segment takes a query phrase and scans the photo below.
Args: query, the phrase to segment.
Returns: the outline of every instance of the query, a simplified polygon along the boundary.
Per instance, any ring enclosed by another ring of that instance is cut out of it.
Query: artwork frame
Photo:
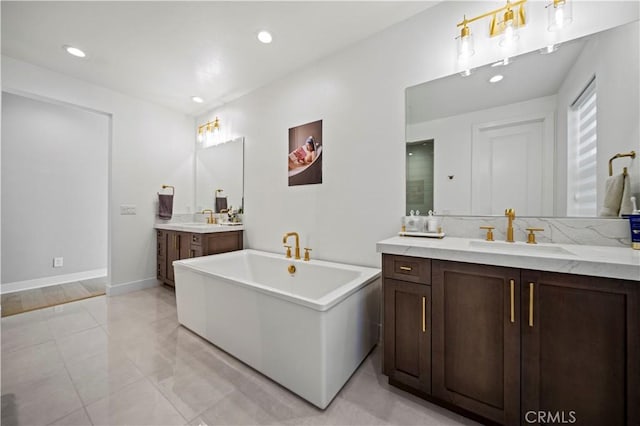
[[[288,131],[289,138],[288,171],[288,186],[310,185],[315,184],[321,184],[323,179],[322,155],[323,147],[323,141],[322,137],[323,129],[323,119],[311,122],[290,128]]]

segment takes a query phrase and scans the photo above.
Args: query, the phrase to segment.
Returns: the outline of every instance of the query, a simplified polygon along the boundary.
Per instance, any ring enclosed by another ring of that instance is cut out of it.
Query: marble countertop
[[[243,231],[243,225],[211,224],[196,222],[194,223],[159,223],[154,225],[154,229],[170,230],[175,231],[197,233],[211,233],[235,231]]]
[[[377,251],[382,253],[501,266],[537,270],[640,281],[640,251],[626,248],[585,245],[557,244],[542,244],[530,245],[523,242],[507,243],[500,241],[489,242],[479,239],[448,237],[441,239],[397,236],[377,242]]]

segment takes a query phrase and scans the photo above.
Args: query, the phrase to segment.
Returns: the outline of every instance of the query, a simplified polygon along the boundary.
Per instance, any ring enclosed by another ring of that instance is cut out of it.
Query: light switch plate
[[[120,215],[136,215],[136,205],[130,205],[122,204],[124,205],[120,205]]]
[[[53,267],[55,268],[59,268],[63,267],[63,257],[54,257],[53,260]]]

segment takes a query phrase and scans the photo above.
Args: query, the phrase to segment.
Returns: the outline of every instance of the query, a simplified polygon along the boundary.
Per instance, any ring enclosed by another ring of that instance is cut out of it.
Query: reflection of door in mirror
[[[419,211],[425,214],[430,210],[433,210],[434,145],[434,140],[428,140],[406,144],[406,214],[408,215],[411,210],[415,211]]]
[[[471,206],[473,215],[499,215],[507,208],[513,208],[521,214],[527,216],[548,216],[553,214],[553,138],[552,134],[554,127],[552,113],[541,118],[533,116],[513,119],[499,123],[490,123],[473,126],[472,139],[472,194]],[[545,137],[545,130],[551,133],[550,137]]]

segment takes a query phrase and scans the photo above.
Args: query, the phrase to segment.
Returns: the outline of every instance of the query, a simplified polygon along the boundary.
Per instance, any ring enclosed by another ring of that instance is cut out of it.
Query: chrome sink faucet
[[[513,220],[515,219],[515,210],[511,208],[505,210],[505,216],[507,216],[508,220],[508,224],[506,236],[506,242],[508,242],[513,243],[514,241]]]

